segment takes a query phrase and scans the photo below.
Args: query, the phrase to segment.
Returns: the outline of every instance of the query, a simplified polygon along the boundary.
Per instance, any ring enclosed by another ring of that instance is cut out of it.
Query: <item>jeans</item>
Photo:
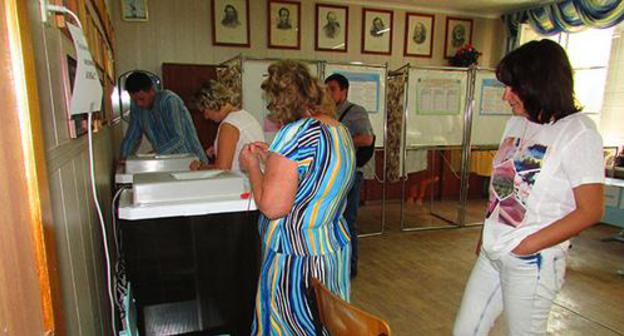
[[[487,257],[485,252],[481,252],[469,278],[454,326],[453,335],[487,335],[500,314],[504,312],[508,325],[507,335],[513,336],[526,335],[546,335],[548,318],[553,302],[563,283],[566,264],[566,253],[560,246],[554,246],[543,250],[537,254],[528,256],[517,256],[511,253],[504,256],[497,260],[492,260]]]
[[[360,190],[363,180],[363,173],[358,171],[355,175],[353,184],[347,196],[347,203],[344,214],[345,219],[348,225],[350,234],[352,251],[351,256],[351,275],[354,276],[357,274],[358,248],[358,238],[357,213],[359,205],[360,195]]]

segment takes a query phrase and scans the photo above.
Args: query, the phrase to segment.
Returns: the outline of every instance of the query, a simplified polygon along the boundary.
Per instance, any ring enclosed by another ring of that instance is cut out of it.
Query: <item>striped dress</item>
[[[259,280],[252,335],[316,335],[315,328],[311,311],[306,294],[311,277],[319,278],[333,293],[348,301],[350,293],[349,262],[350,254],[350,241],[349,232],[342,214],[346,205],[346,196],[352,183],[355,170],[355,154],[349,131],[342,125],[330,126],[316,119],[305,118],[286,125],[279,131],[270,147],[271,151],[297,163],[298,183],[293,207],[285,217],[273,220],[261,216],[259,222],[260,236],[262,240],[262,267]]]

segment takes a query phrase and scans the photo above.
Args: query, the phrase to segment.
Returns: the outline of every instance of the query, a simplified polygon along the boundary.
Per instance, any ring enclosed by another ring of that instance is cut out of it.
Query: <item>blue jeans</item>
[[[351,254],[351,272],[352,276],[357,275],[358,247],[358,238],[357,213],[359,205],[360,195],[360,190],[363,180],[363,172],[356,172],[352,186],[347,196],[347,203],[344,214],[345,219],[348,225],[351,238],[352,253]]]

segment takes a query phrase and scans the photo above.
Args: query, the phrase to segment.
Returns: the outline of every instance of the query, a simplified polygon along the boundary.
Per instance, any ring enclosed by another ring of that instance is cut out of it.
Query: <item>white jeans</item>
[[[494,324],[497,317],[504,311],[508,326],[507,335],[513,336],[528,335],[541,335],[546,334],[548,317],[553,302],[563,283],[566,264],[566,253],[559,245],[543,250],[537,254],[529,256],[517,256],[509,253],[497,260],[492,260],[487,257],[486,253],[482,250],[469,278],[454,326],[453,335],[459,336],[468,335],[487,335]]]

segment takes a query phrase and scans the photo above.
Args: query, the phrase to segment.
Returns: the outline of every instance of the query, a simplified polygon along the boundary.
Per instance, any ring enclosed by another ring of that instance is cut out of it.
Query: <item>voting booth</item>
[[[393,101],[389,104],[387,128],[396,134],[391,136],[394,146],[389,151],[388,170],[389,178],[386,197],[387,202],[399,198],[387,209],[400,211],[401,229],[405,231],[446,228],[475,224],[482,222],[483,213],[472,209],[485,209],[487,187],[492,159],[511,112],[509,108],[501,99],[504,87],[496,78],[492,69],[412,66],[408,64],[389,73],[389,96]],[[413,227],[407,222],[418,223],[419,227]]]

